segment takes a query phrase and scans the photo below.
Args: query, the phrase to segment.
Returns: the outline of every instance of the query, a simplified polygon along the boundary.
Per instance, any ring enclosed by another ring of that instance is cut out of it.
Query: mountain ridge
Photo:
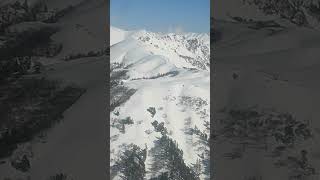
[[[209,57],[210,49],[209,36],[196,34],[180,35],[172,33],[154,33],[143,30],[135,31],[122,31],[112,26],[110,34],[111,39],[110,56],[111,72],[110,76],[112,83],[110,97],[114,97],[111,101],[112,105],[118,104],[110,113],[110,135],[111,179],[120,179],[132,174],[133,169],[123,162],[129,162],[135,169],[135,179],[152,179],[156,178],[185,179],[185,173],[191,179],[209,179],[209,146],[208,139],[210,131],[209,127],[210,105],[210,66]],[[129,160],[133,157],[128,154],[135,154],[135,161]]]

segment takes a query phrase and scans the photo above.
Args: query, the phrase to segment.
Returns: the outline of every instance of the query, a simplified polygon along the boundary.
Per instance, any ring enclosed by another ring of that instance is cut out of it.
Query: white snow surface
[[[111,33],[112,31],[112,36],[110,36],[110,46],[111,46],[119,42],[123,41],[126,37],[128,33],[128,32],[118,28],[111,26],[110,29]]]
[[[169,137],[178,142],[179,148],[183,150],[183,158],[188,166],[196,162],[203,150],[198,149],[201,145],[194,144],[199,138],[195,135],[186,135],[185,130],[196,126],[202,131],[209,135],[209,131],[204,125],[205,121],[209,122],[210,110],[210,88],[209,55],[209,34],[203,34],[190,33],[182,34],[165,34],[149,32],[144,30],[138,31],[122,31],[117,28],[111,27],[110,38],[111,36],[110,63],[119,63],[123,65],[127,71],[128,79],[123,80],[123,85],[138,90],[130,98],[130,99],[110,113],[111,119],[110,137],[117,137],[110,142],[111,167],[118,158],[117,154],[122,150],[120,145],[133,143],[139,146],[143,149],[146,145],[149,151],[152,148],[157,137],[161,137],[160,133],[155,131],[151,123],[156,120],[160,123],[163,122],[169,133]],[[117,119],[123,119],[130,116],[134,120],[134,124],[125,126],[125,133],[121,133],[117,128],[111,126]],[[194,58],[193,61],[205,62],[209,65],[203,69],[193,65],[178,55],[182,55]],[[155,175],[149,172],[150,165],[154,162],[148,153],[145,164],[147,172],[147,179]],[[185,97],[204,100],[205,104],[201,105],[195,103],[191,104],[181,100]],[[187,40],[195,40],[199,42],[198,46],[190,51],[187,48]],[[156,110],[154,117],[146,110],[150,107],[154,107]],[[202,53],[201,48],[206,49],[208,54]],[[206,179],[205,175],[201,175],[201,179]],[[119,115],[114,114],[119,111]]]
[[[314,137],[310,140],[302,142],[294,148],[297,152],[302,149],[308,150],[310,163],[316,170],[316,174],[305,179],[319,179],[318,173],[319,169],[319,124],[318,120],[320,116],[319,111],[315,108],[319,106],[319,56],[319,31],[311,28],[295,27],[286,28],[282,31],[270,35],[266,29],[254,30],[249,28],[244,24],[222,21],[215,21],[215,28],[222,32],[222,36],[214,43],[215,51],[214,59],[215,61],[215,75],[213,84],[214,88],[214,112],[217,112],[224,108],[241,107],[249,107],[256,106],[262,109],[273,109],[279,112],[290,113],[298,120],[303,121],[308,121],[313,132]],[[289,179],[290,173],[286,167],[281,168],[274,166],[275,158],[269,157],[267,153],[263,151],[253,150],[248,150],[242,158],[231,160],[224,158],[227,149],[232,149],[232,146],[226,142],[221,142],[215,145],[215,178],[233,180],[240,179],[243,177],[258,177],[264,179],[280,180]],[[239,78],[235,81],[231,75],[236,72]],[[215,127],[219,126],[219,121],[214,119]]]
[[[11,157],[1,160],[0,171],[0,179],[46,179],[58,173],[65,173],[69,179],[86,180],[90,179],[101,180],[108,179],[105,172],[107,164],[106,153],[106,121],[105,117],[109,114],[106,111],[107,101],[103,98],[105,95],[105,84],[106,60],[107,56],[92,58],[82,58],[75,61],[65,61],[60,59],[64,56],[77,53],[86,53],[90,51],[96,51],[105,49],[108,30],[106,27],[108,3],[103,0],[45,0],[49,9],[63,9],[71,5],[76,7],[57,22],[61,30],[52,36],[52,40],[63,44],[63,49],[61,53],[55,57],[45,58],[41,58],[41,62],[45,62],[46,68],[45,73],[49,78],[62,80],[63,82],[75,84],[86,89],[86,92],[69,108],[63,114],[63,119],[50,130],[39,133],[46,137],[36,137],[30,142],[19,144],[17,151],[20,151],[20,147],[28,147],[33,156],[29,158],[31,166],[28,172],[22,172],[11,166]],[[41,27],[41,22],[37,23],[24,23],[24,29]],[[11,3],[16,1],[10,0],[0,0],[0,6],[6,3]],[[40,0],[28,0],[29,4]],[[24,153],[16,153],[23,156]],[[21,26],[18,30],[22,30]]]

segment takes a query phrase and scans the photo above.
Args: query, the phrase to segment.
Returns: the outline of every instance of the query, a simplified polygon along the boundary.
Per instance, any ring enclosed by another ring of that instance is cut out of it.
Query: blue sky
[[[127,29],[125,30],[144,29],[156,32],[206,32],[206,33],[210,31],[210,0],[110,0],[110,15],[111,25],[120,28]]]

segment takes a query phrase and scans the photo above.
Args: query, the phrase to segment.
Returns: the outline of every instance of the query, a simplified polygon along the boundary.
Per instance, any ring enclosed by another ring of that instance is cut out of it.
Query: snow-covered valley
[[[210,38],[208,34],[185,33],[177,34],[154,33],[143,30],[137,31],[125,31],[111,26],[110,31],[111,96],[110,129],[111,136],[110,149],[110,155],[111,179],[118,179],[122,176],[126,176],[126,172],[131,170],[129,165],[124,166],[122,163],[130,157],[125,155],[129,152],[141,152],[140,161],[128,162],[140,167],[135,171],[140,171],[135,178],[140,179],[151,179],[165,176],[178,179],[187,177],[193,179],[209,179],[209,142],[210,124],[209,120],[210,114]]]

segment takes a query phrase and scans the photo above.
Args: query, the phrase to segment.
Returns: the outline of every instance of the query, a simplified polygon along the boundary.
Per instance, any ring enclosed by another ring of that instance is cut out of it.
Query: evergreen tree
[[[121,178],[124,180],[143,180],[146,172],[145,169],[145,162],[147,154],[147,147],[144,149],[142,149],[136,145],[132,144],[130,144],[122,154],[112,169],[121,173]]]
[[[243,0],[244,2],[245,3],[252,4],[258,7],[259,11],[260,10],[267,15],[277,15],[281,17],[282,18],[286,19],[295,24],[299,26],[304,26],[308,25],[308,22],[306,16],[305,5],[305,1],[303,0]]]
[[[196,175],[199,176],[200,176],[201,172],[201,168],[202,170],[201,165],[201,160],[199,159],[197,159],[196,163],[192,165],[192,168]]]
[[[166,174],[162,174],[158,177],[155,179],[159,179],[182,180],[196,180],[200,178],[197,175],[191,168],[186,165],[183,159],[183,152],[178,146],[177,142],[173,140],[166,135],[162,135],[162,137],[157,139],[155,142],[155,146],[150,151],[150,153],[153,158],[153,162],[150,169],[152,173],[156,173],[160,171],[165,171],[168,173]]]

